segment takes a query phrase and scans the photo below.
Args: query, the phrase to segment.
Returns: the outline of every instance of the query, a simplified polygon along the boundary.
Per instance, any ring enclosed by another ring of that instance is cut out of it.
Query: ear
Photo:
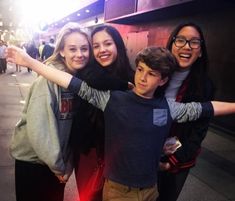
[[[200,50],[200,53],[198,57],[201,58],[202,56],[202,52]]]
[[[162,78],[159,84],[159,86],[164,86],[162,85],[166,84],[169,79],[170,78],[166,77],[163,79]]]
[[[64,55],[63,51],[60,51],[61,58],[62,56],[64,59]]]

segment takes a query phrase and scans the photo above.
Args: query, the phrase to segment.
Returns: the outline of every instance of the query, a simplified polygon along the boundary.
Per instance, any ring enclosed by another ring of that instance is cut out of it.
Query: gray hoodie
[[[22,117],[16,125],[10,148],[11,155],[18,160],[41,164],[47,165],[51,171],[58,175],[71,174],[72,170],[72,155],[68,142],[72,123],[74,95],[70,92],[47,80],[40,76],[35,81],[31,87],[22,113]],[[62,65],[57,63],[56,68],[63,69]]]

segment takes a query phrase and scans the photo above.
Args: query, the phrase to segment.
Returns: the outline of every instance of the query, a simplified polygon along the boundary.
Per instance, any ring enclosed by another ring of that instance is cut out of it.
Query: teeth
[[[178,56],[186,58],[190,58],[192,56],[189,54],[181,54]]]
[[[103,55],[99,57],[102,58],[104,59],[110,57],[107,55]]]

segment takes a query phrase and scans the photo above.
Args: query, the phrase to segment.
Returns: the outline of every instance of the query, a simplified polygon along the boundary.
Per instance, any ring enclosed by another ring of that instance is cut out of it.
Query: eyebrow
[[[147,72],[151,72],[159,74],[161,73],[157,70],[156,70],[149,68],[151,69]],[[137,67],[144,69],[145,68],[140,65],[137,65]]]
[[[108,41],[114,42],[114,40],[112,39],[107,39],[103,41],[102,40],[102,44],[104,42],[110,42]],[[92,42],[92,44],[99,44],[101,42]]]
[[[179,37],[187,39],[185,36],[182,35],[178,35],[174,37],[178,37],[181,38]],[[196,39],[201,40],[200,36],[198,37],[193,37],[189,40]]]
[[[74,44],[70,44],[66,46],[73,47],[77,47],[78,45]],[[81,46],[89,46],[89,44],[82,44],[84,45],[79,45]]]

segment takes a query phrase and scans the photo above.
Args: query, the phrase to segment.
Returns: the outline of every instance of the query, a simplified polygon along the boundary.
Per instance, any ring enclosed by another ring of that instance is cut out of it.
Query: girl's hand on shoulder
[[[134,84],[130,82],[128,82],[128,89],[131,90],[134,88]]]

